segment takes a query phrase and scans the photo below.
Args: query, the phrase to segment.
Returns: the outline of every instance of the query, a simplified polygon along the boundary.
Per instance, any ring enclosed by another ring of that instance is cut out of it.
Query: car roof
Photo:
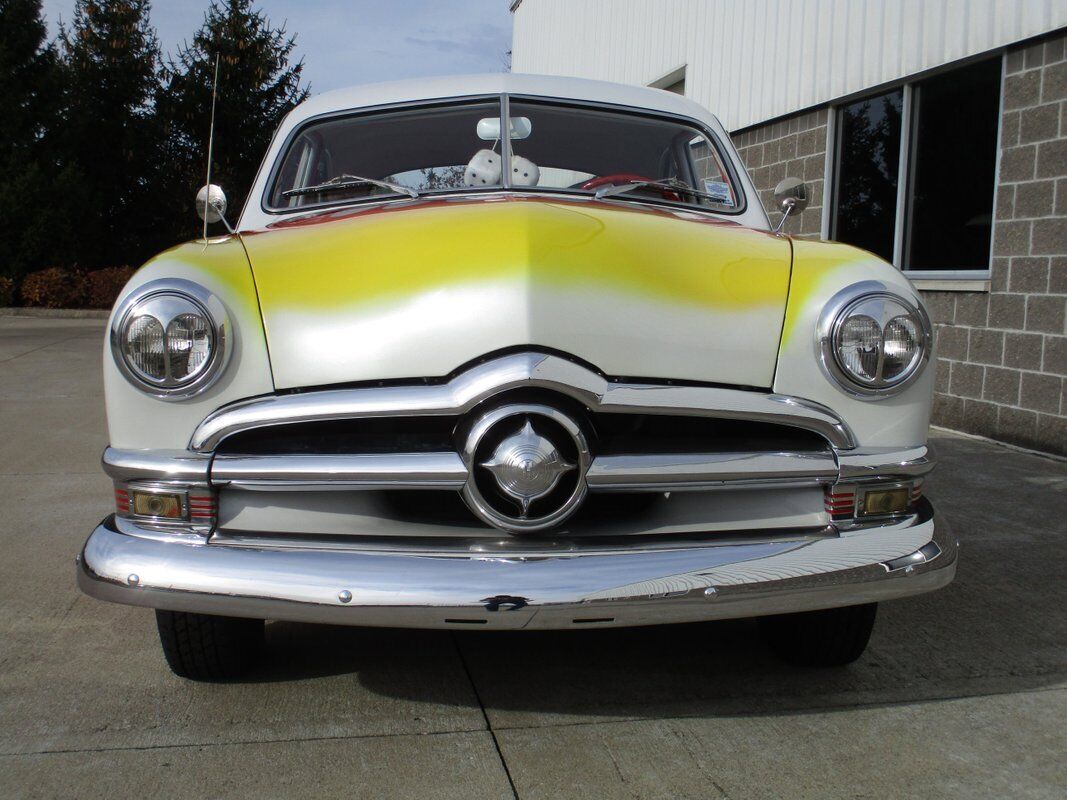
[[[641,108],[698,119],[713,117],[705,107],[678,94],[658,89],[608,82],[566,77],[511,73],[489,73],[484,74],[431,77],[362,85],[329,91],[309,98],[294,109],[288,121],[299,120],[333,112],[400,103],[503,93],[575,100]]]

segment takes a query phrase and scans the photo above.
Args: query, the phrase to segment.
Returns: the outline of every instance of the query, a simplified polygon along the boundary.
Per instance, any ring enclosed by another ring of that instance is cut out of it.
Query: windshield
[[[640,200],[670,203],[728,213],[740,210],[735,185],[716,144],[701,130],[684,122],[636,113],[512,99],[507,127],[509,152],[505,154],[500,137],[503,127],[498,100],[392,110],[314,121],[299,131],[284,154],[267,198],[273,211],[446,192],[450,193],[508,189],[609,196],[618,201]],[[505,155],[510,162],[508,175],[503,175]]]

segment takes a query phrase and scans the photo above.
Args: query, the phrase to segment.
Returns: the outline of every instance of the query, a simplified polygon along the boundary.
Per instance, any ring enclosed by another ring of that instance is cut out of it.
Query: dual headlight
[[[185,281],[172,280],[149,283],[135,291],[125,299],[114,316],[111,333],[112,351],[120,370],[137,387],[152,394],[167,398],[187,397],[205,389],[219,374],[226,352],[227,318],[220,302],[198,285]]]
[[[920,305],[898,295],[883,291],[862,292],[861,287],[854,287],[830,301],[823,315],[819,334],[822,362],[828,373],[842,388],[852,393],[875,397],[893,394],[917,378],[930,356],[932,337],[929,318]]]

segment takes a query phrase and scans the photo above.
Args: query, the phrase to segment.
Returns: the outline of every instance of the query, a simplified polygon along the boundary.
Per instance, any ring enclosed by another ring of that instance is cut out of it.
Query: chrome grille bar
[[[461,489],[469,473],[457,452],[383,454],[246,456],[217,455],[211,469],[212,484],[259,490],[320,489]],[[834,459],[829,453],[725,453],[717,454],[662,454],[599,456],[594,459],[586,477],[591,491],[677,491],[767,485],[814,485],[833,482],[839,477]]]
[[[474,366],[445,383],[329,390],[256,398],[217,410],[200,423],[190,439],[189,450],[199,453],[212,452],[225,438],[247,430],[295,423],[362,418],[461,415],[500,392],[524,388],[548,389],[573,398],[595,412],[676,415],[764,422],[810,430],[825,438],[835,449],[848,450],[857,446],[849,427],[829,408],[801,398],[721,387],[653,384],[630,384],[610,381],[592,370],[563,358],[540,353],[520,353],[502,357]]]
[[[321,489],[460,489],[466,480],[468,472],[459,455],[453,452],[427,453],[256,456],[230,455],[216,455],[211,468],[212,483],[256,490]]]
[[[706,454],[656,454],[599,456],[594,459],[586,476],[590,491],[668,491],[705,490],[724,487],[733,488],[760,485],[812,485],[833,483],[839,477],[836,462],[831,453],[733,453]]]

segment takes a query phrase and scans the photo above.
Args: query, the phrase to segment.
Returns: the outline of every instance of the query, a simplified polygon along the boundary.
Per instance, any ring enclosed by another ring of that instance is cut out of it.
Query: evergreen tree
[[[287,35],[284,27],[274,27],[262,11],[254,9],[251,0],[212,0],[201,27],[164,70],[163,87],[157,105],[166,144],[165,168],[168,194],[172,201],[169,218],[178,225],[174,238],[194,237],[199,229],[193,210],[193,196],[205,178],[216,54],[219,60],[212,173],[212,182],[224,186],[232,210],[228,216],[235,217],[245,199],[262,158],[283,115],[308,96],[309,88],[300,86],[303,62],[289,63],[296,39]]]
[[[152,226],[154,194],[149,178],[160,145],[151,107],[157,88],[160,53],[157,37],[149,21],[150,0],[76,0],[71,27],[62,29],[60,36],[64,71],[64,134],[62,148],[67,174],[62,188],[80,201],[72,211],[78,236],[78,257],[80,265],[88,268],[140,262],[157,242]]]
[[[41,0],[0,0],[0,110],[0,214],[0,274],[17,280],[27,272],[46,266],[61,251],[63,241],[70,241],[50,199],[54,193],[55,157],[49,150],[58,110],[55,48],[45,42],[46,27],[41,15]]]

